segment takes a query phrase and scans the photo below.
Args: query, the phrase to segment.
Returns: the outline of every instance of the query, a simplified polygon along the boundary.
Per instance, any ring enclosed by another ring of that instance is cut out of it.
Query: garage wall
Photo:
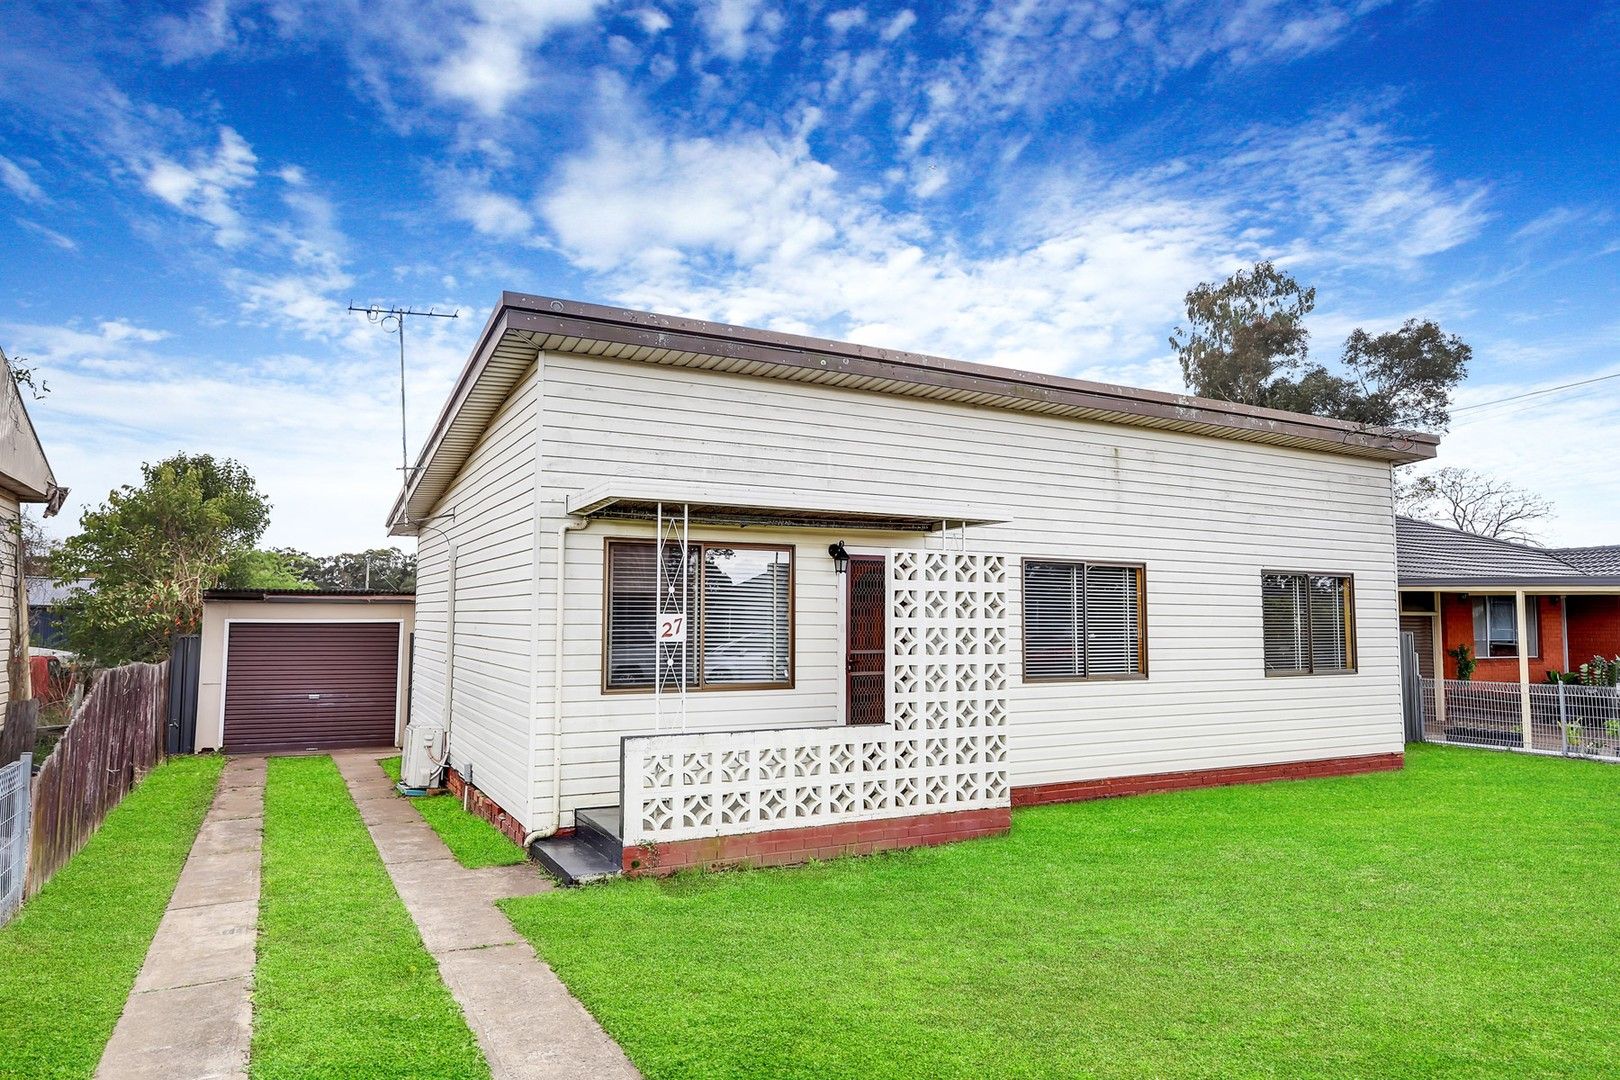
[[[223,744],[223,714],[227,623],[233,621],[273,622],[329,622],[399,620],[402,624],[399,664],[401,677],[397,701],[395,743],[399,741],[405,721],[410,678],[409,663],[410,637],[414,629],[414,603],[395,601],[297,600],[267,601],[205,601],[202,623],[196,750],[218,750]]]

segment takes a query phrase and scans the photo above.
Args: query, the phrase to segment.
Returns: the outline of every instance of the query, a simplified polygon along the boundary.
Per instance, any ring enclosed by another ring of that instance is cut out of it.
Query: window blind
[[[786,550],[704,548],[702,626],[703,682],[711,684],[762,684],[787,682],[789,675],[789,559]]]
[[[1473,601],[1474,648],[1476,657],[1517,658],[1519,638],[1516,625],[1516,602],[1513,596],[1476,597]],[[1530,657],[1539,657],[1539,628],[1537,599],[1533,597],[1526,597],[1526,629],[1525,640]]]
[[[689,687],[711,686],[786,685],[791,681],[791,594],[792,558],[791,549],[733,547],[728,545],[689,543],[685,599],[679,591],[680,545],[665,544],[665,608],[682,607],[687,614],[685,681]],[[607,549],[606,686],[611,689],[644,689],[653,687],[657,661],[656,618],[659,608],[652,542],[610,542]]]
[[[1108,675],[1138,675],[1143,673],[1141,595],[1141,571],[1136,567],[1033,561],[1025,564],[1023,605],[1024,619],[1024,673],[1028,679],[1069,679]]]
[[[1341,576],[1268,573],[1262,575],[1262,607],[1264,666],[1266,671],[1320,673],[1348,671],[1354,666],[1350,579]]]

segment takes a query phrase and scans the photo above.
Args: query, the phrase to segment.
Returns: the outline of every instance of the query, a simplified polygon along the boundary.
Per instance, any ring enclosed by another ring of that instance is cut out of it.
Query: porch
[[[585,492],[567,504],[577,520],[609,519],[653,525],[653,538],[606,542],[603,694],[640,693],[644,729],[620,736],[618,804],[575,807],[573,829],[534,842],[532,854],[567,884],[618,874],[664,874],[688,866],[784,863],[993,834],[1010,826],[1010,787],[1007,770],[1008,562],[1003,555],[970,551],[969,529],[1007,520],[989,510],[827,496],[783,500],[759,493],[637,485]],[[822,723],[784,727],[765,709],[756,728],[687,730],[688,710],[710,690],[793,687],[795,558],[828,559],[838,575],[843,680],[838,700]],[[772,530],[788,528],[850,534],[820,550],[771,547]],[[759,539],[754,545],[718,538],[714,529],[746,527]]]
[[[1560,581],[1556,591],[1530,588],[1474,587],[1467,592],[1405,588],[1401,592],[1401,630],[1413,635],[1420,672],[1422,731],[1426,741],[1512,749],[1537,753],[1620,759],[1620,696],[1608,667],[1593,660],[1620,656],[1620,587],[1584,585]]]

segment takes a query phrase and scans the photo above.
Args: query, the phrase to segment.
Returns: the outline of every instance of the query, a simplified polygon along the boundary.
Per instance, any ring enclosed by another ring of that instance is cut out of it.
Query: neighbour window
[[[1352,581],[1351,577],[1266,572],[1262,579],[1264,666],[1269,674],[1315,674],[1353,671],[1355,667]]]
[[[1146,671],[1143,571],[1141,567],[1063,562],[1029,561],[1024,564],[1023,601],[1024,679],[1045,680],[1143,676]]]
[[[693,689],[786,687],[792,685],[792,549],[717,543],[688,543],[685,599],[680,594],[681,557],[679,544],[663,545],[666,608],[680,606],[687,614],[685,683]],[[604,683],[607,689],[652,689],[656,663],[655,633],[658,610],[654,543],[610,540],[607,547],[607,586]]]
[[[1517,604],[1512,596],[1475,597],[1473,605],[1474,647],[1476,657],[1516,658],[1518,654],[1518,637],[1515,613]],[[1539,624],[1536,598],[1526,597],[1527,639],[1530,657],[1539,657]]]

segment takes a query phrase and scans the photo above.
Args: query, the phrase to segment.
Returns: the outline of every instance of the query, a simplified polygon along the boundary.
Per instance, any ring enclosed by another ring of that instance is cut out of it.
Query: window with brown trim
[[[1146,675],[1146,633],[1144,571],[1139,566],[1060,561],[1026,560],[1023,569],[1023,668],[1025,681],[1062,680],[1114,677],[1141,677]]]
[[[1355,656],[1352,577],[1297,573],[1265,572],[1262,577],[1264,664],[1267,674],[1314,674],[1341,673],[1355,670]]]
[[[793,548],[711,542],[688,543],[684,600],[679,585],[682,571],[680,545],[663,545],[666,593],[672,605],[678,602],[687,614],[685,682],[693,689],[786,688],[793,684]],[[604,688],[612,690],[652,689],[656,667],[657,571],[653,541],[611,541],[607,542],[604,647]]]

